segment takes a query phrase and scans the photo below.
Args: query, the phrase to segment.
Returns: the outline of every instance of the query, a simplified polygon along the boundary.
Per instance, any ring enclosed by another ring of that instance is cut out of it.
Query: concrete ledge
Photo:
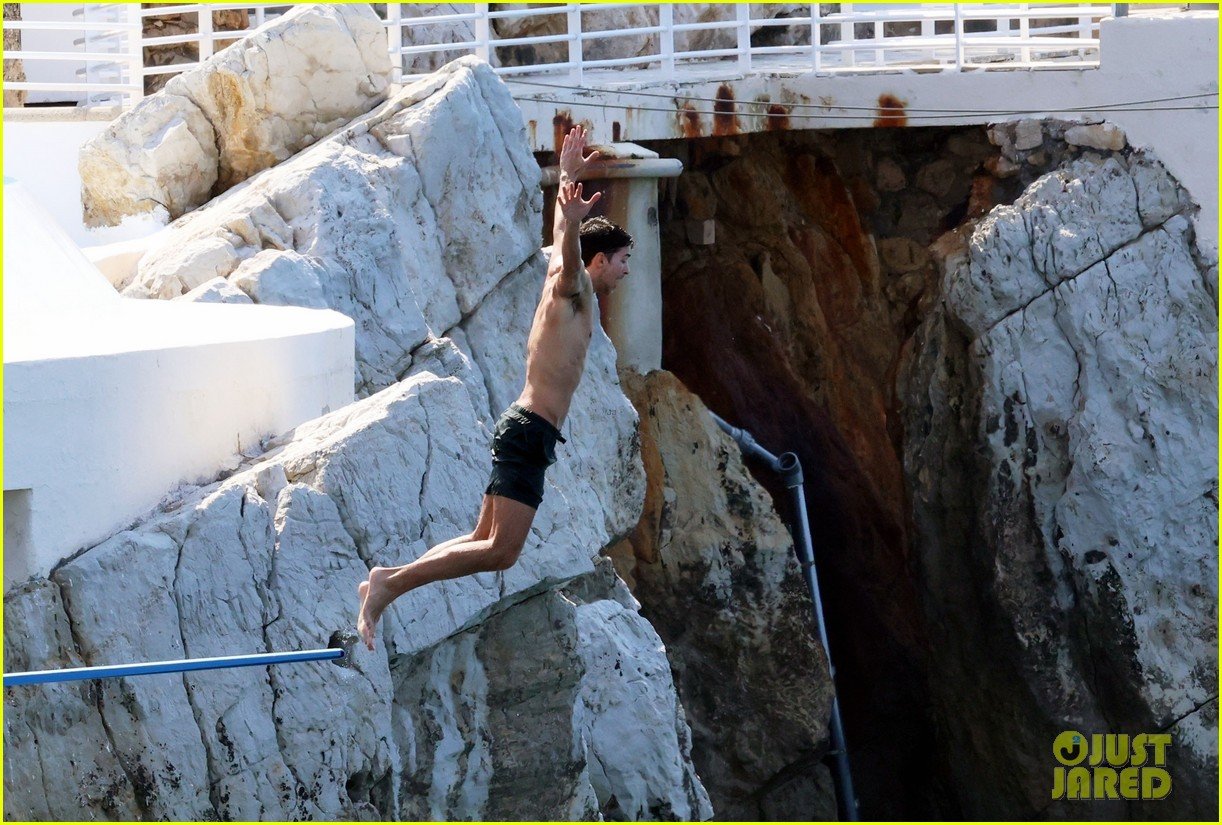
[[[26,224],[49,226],[52,220],[16,185],[5,182],[5,239],[4,490],[7,509],[4,575],[6,588],[30,576],[47,574],[60,560],[115,533],[152,508],[177,484],[207,481],[258,450],[261,440],[353,401],[354,325],[350,318],[332,311],[286,307],[141,301],[121,298],[62,233],[29,231]]]

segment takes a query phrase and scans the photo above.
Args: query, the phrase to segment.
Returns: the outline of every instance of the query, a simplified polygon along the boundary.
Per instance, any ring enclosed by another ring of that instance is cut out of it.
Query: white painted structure
[[[871,128],[883,116],[905,115],[905,126],[973,125],[1028,118],[1053,117],[1091,122],[1109,121],[1123,128],[1131,144],[1151,148],[1194,197],[1201,210],[1198,222],[1199,240],[1217,255],[1218,187],[1218,13],[1197,11],[1103,19],[1101,26],[1101,61],[1099,67],[1033,71],[887,72],[844,74],[829,78],[812,73],[718,72],[706,67],[704,77],[687,79],[653,70],[585,72],[585,88],[571,88],[561,80],[542,77],[534,87],[524,77],[511,82],[536,151],[554,149],[554,118],[584,123],[598,142],[613,139],[639,141],[762,131],[780,126],[768,108],[778,106],[788,129]],[[902,107],[880,110],[880,103],[895,100]],[[1163,100],[1134,107],[1114,105],[1147,100]],[[1196,94],[1187,100],[1164,100]]]
[[[4,189],[4,578],[6,587],[31,575],[45,575],[61,559],[118,531],[157,504],[178,483],[208,480],[259,447],[259,440],[353,401],[354,325],[346,316],[328,310],[123,299],[21,187],[6,177]]]
[[[658,68],[670,76],[702,72],[710,61],[728,63],[740,71],[812,71],[819,74],[851,73],[892,68],[955,71],[1097,65],[1099,20],[1113,13],[1113,3],[967,3],[835,4],[836,12],[824,13],[822,3],[789,4],[784,16],[771,4],[634,4],[585,2],[497,6],[487,3],[445,4],[386,4],[381,7],[396,83],[417,77],[456,57],[471,54],[491,64],[500,75],[560,75],[579,85],[589,70]],[[202,60],[214,53],[217,41],[232,39],[232,33],[215,31],[208,9],[244,9],[250,30],[292,7],[284,4],[108,4],[21,4],[22,21],[5,21],[5,28],[23,32],[22,48],[7,53],[27,64],[27,79],[6,86],[29,91],[37,99],[61,99],[77,90],[92,103],[104,99],[131,105],[143,95],[144,78],[177,73],[198,64],[146,65],[143,54],[149,47],[190,44]],[[149,19],[168,14],[197,18],[197,31],[167,36],[145,31]],[[522,64],[502,56],[521,47],[540,49],[534,63]],[[783,42],[771,43],[778,31]]]

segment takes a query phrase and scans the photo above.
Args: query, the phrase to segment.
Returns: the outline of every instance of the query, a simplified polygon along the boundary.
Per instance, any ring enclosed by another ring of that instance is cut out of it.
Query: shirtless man
[[[548,273],[528,338],[525,387],[516,402],[507,409],[496,423],[492,447],[493,469],[474,531],[436,546],[411,563],[391,568],[373,567],[367,581],[357,586],[361,603],[357,629],[369,650],[374,649],[374,629],[383,611],[394,599],[427,583],[481,572],[507,570],[517,561],[544,491],[544,470],[556,460],[555,443],[564,441],[560,430],[582,375],[594,325],[595,294],[606,295],[627,275],[632,238],[623,229],[600,217],[583,222],[601,193],[582,200],[582,185],[575,181],[598,152],[584,158],[585,130],[577,125],[565,136],[560,157],[561,171]]]

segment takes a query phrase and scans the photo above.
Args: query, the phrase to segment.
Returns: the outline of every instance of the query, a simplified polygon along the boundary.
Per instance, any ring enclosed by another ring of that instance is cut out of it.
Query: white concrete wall
[[[257,452],[260,440],[353,401],[354,333],[352,320],[334,311],[296,308],[131,300],[122,298],[19,187],[6,181],[4,223],[4,486],[6,502],[19,507],[28,518],[23,530],[5,537],[4,572],[6,586],[35,574],[45,575],[60,559],[109,536],[152,508],[179,483],[204,481],[235,465],[243,452]]]

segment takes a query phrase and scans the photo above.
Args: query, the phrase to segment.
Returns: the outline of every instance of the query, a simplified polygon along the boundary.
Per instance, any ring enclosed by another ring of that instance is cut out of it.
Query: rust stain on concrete
[[[575,124],[569,111],[559,110],[553,118],[553,140],[554,152],[559,155],[563,142],[564,137]]]
[[[696,138],[702,136],[702,128],[699,114],[691,104],[684,104],[681,113],[681,124],[682,136],[685,138]]]
[[[732,90],[728,84],[721,84],[718,89],[714,105],[713,132],[715,136],[737,135],[739,131],[735,110],[735,98]]]
[[[781,104],[773,103],[768,106],[767,111],[768,116],[765,123],[766,129],[770,131],[785,130],[790,129],[789,110]]]
[[[619,121],[612,121],[612,142],[621,142],[621,125]]]
[[[882,93],[878,99],[877,117],[872,124],[876,127],[904,127],[908,125],[908,120],[905,109],[906,101],[888,93]]]

